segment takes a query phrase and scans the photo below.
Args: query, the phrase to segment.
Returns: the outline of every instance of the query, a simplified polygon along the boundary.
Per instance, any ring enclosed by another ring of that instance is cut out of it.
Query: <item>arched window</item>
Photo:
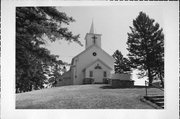
[[[108,72],[104,71],[104,77],[107,77],[107,73]]]
[[[102,69],[101,66],[100,67],[98,63],[96,67],[95,65],[95,69]]]
[[[89,77],[93,77],[93,71],[90,71],[89,73]]]

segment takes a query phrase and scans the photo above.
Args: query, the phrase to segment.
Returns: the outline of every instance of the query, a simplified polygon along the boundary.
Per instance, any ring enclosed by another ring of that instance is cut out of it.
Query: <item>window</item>
[[[107,73],[108,72],[104,71],[104,77],[107,77]]]
[[[95,52],[93,52],[93,56],[96,56],[98,54]]]
[[[93,77],[93,71],[90,71],[89,73],[89,77]]]

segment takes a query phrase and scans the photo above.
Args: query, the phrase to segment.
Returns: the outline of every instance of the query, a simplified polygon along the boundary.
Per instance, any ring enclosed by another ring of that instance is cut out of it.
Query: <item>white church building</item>
[[[96,34],[94,31],[94,26],[92,22],[91,27],[89,33],[86,34],[85,39],[85,50],[80,53],[73,58],[71,62],[71,65],[70,70],[64,73],[61,78],[60,81],[57,82],[57,86],[66,85],[78,85],[88,83],[103,83],[104,80],[110,78],[111,74],[112,72],[113,74],[114,64],[114,58],[106,52],[101,48],[101,34]]]

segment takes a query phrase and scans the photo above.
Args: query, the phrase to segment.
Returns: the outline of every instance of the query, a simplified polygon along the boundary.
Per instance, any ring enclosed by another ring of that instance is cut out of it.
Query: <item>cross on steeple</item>
[[[93,40],[94,45],[96,42],[94,41],[98,38],[94,35],[92,38]]]

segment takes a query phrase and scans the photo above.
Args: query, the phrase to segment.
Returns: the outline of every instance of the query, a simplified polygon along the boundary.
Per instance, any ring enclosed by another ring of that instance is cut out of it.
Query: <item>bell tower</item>
[[[93,20],[92,22],[89,33],[87,33],[85,37],[86,44],[85,47],[86,45],[86,49],[91,46],[94,45],[95,45],[101,48],[101,34],[96,34],[94,30],[94,25]]]

